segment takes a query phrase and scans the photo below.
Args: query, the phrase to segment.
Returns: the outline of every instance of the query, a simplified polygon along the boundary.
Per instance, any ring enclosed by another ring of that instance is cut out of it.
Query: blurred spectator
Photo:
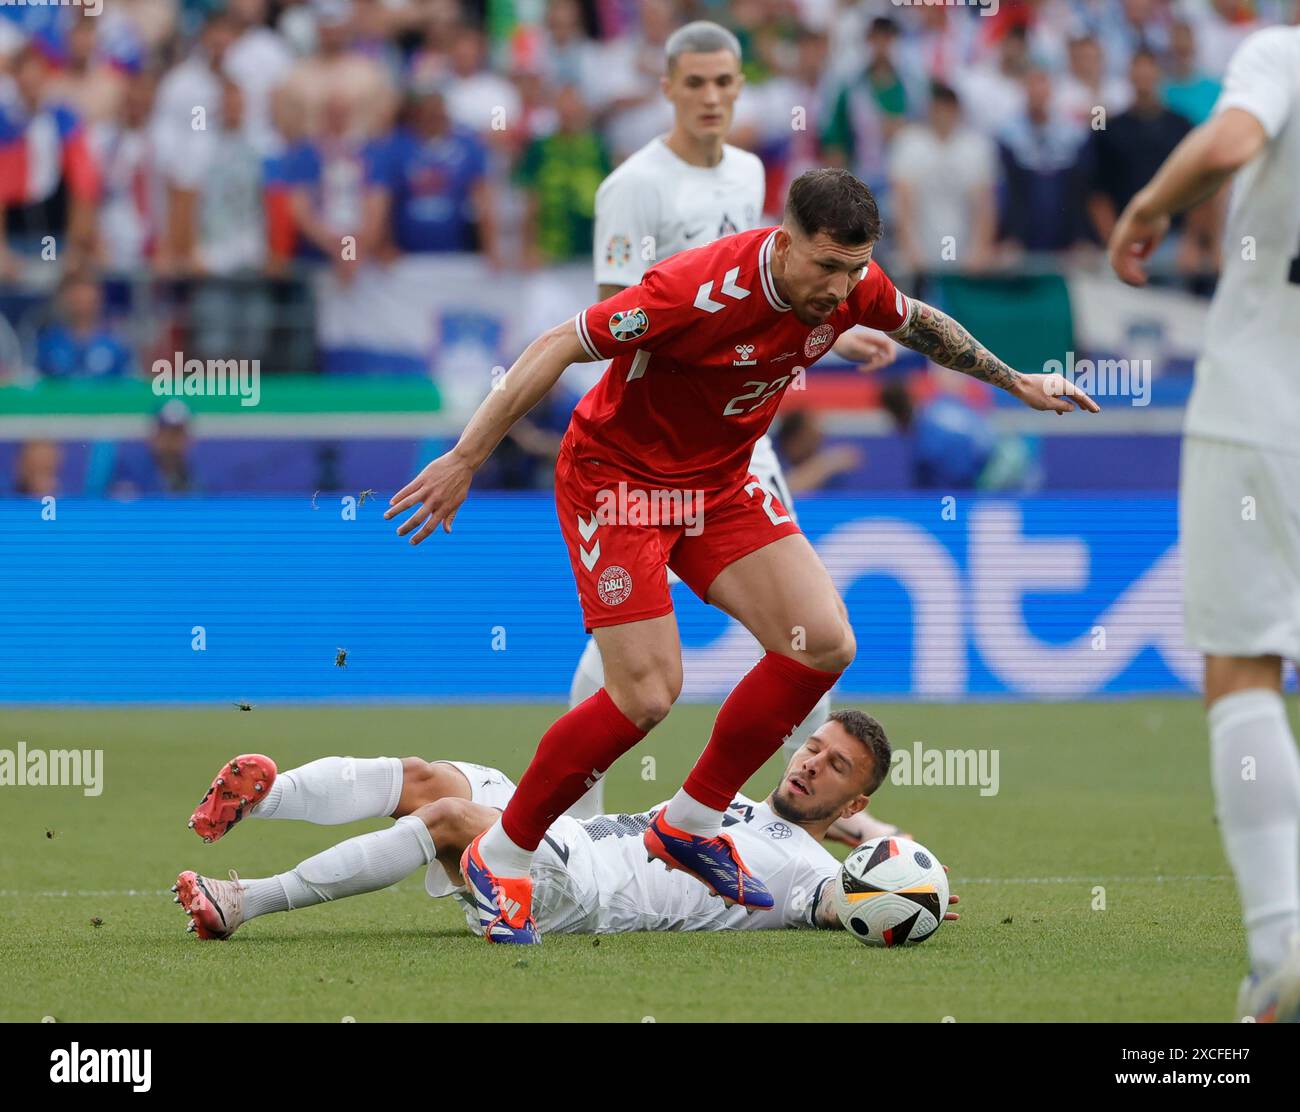
[[[602,49],[605,83],[599,107],[606,135],[617,163],[656,137],[669,131],[673,122],[673,108],[662,94],[661,83],[665,66],[665,47],[669,35],[685,21],[670,0],[642,0],[638,9],[638,23],[634,31],[607,42]]]
[[[911,442],[911,471],[914,485],[923,490],[974,490],[993,455],[998,439],[987,419],[953,394],[942,394],[918,408],[904,381],[896,379],[880,391],[880,405],[893,419],[898,428]]]
[[[517,91],[508,79],[487,68],[486,39],[482,32],[473,27],[463,27],[453,41],[449,57],[450,71],[443,90],[447,113],[455,124],[489,141],[498,141],[505,138],[505,132],[520,127],[520,100]]]
[[[970,124],[985,135],[994,135],[1005,120],[1017,116],[1024,108],[1023,79],[1029,67],[1029,56],[1026,32],[1022,24],[1008,26],[1000,41],[994,57],[959,72],[952,86],[958,93]]]
[[[382,174],[384,211],[391,219],[394,242],[399,251],[413,253],[482,251],[495,266],[500,262],[491,189],[487,175],[487,151],[480,141],[469,129],[453,124],[440,93],[426,91],[412,96],[407,126],[400,128],[386,149]]]
[[[845,443],[829,446],[825,444],[824,433],[816,414],[806,410],[793,410],[782,417],[775,431],[775,448],[784,465],[787,485],[792,495],[797,495],[833,487],[838,478],[854,471],[862,465],[864,457],[859,446]]]
[[[1202,68],[1198,60],[1195,33],[1190,23],[1178,22],[1171,28],[1171,54],[1168,66],[1168,74],[1161,88],[1162,97],[1170,109],[1184,116],[1195,126],[1207,120],[1220,93],[1221,85]]]
[[[156,50],[171,39],[176,29],[179,0],[105,0],[102,16],[105,35],[111,35],[123,25],[133,37],[137,37],[147,49]]]
[[[398,105],[397,93],[390,75],[382,64],[354,49],[353,9],[350,0],[319,0],[313,6],[317,24],[316,53],[296,63],[286,79],[289,91],[305,109],[308,134],[318,134],[320,118],[327,100],[338,98],[346,107],[349,130],[355,129],[368,138],[386,133],[392,125]]]
[[[1089,35],[1076,38],[1070,41],[1068,50],[1069,70],[1061,82],[1058,99],[1058,105],[1063,115],[1073,122],[1091,128],[1104,124],[1107,117],[1124,111],[1131,104],[1132,92],[1126,77],[1106,72],[1101,45],[1095,37]]]
[[[183,211],[193,214],[194,225],[175,252],[181,270],[222,280],[200,283],[191,302],[192,330],[190,342],[199,355],[223,358],[260,356],[264,348],[266,332],[270,325],[270,305],[263,287],[256,280],[265,265],[268,252],[268,230],[263,179],[263,160],[244,130],[244,95],[239,85],[227,77],[223,83],[220,117],[210,150],[211,164],[200,174],[196,197],[183,201]]]
[[[866,35],[867,55],[865,64],[837,94],[822,139],[828,161],[851,170],[875,191],[882,192],[887,179],[886,143],[900,131],[909,105],[909,97],[892,55],[898,39],[898,25],[894,20],[882,17],[872,20]]]
[[[219,118],[210,152],[210,162],[201,172],[195,203],[185,206],[197,214],[196,230],[185,237],[193,246],[198,271],[223,277],[261,269],[266,259],[266,223],[263,196],[262,158],[244,130],[245,94],[236,82],[228,78],[223,83]]]
[[[135,360],[130,349],[104,322],[102,287],[90,273],[75,272],[66,276],[61,285],[58,302],[58,320],[41,329],[37,337],[35,361],[38,373],[47,378],[91,380],[121,377],[135,373]]]
[[[1082,152],[1087,139],[1087,130],[1055,110],[1051,78],[1044,69],[1033,68],[1026,77],[1026,111],[1006,124],[998,136],[1004,183],[1001,206],[999,239],[1024,252],[1054,252],[1067,250],[1087,234],[1081,217],[1086,185]]]
[[[1198,55],[1200,64],[1211,77],[1217,79],[1223,76],[1232,55],[1243,39],[1262,26],[1251,0],[1210,0],[1210,4],[1194,9],[1196,25],[1195,37],[1199,45]]]
[[[116,116],[91,130],[91,145],[102,171],[103,197],[99,217],[100,244],[98,254],[99,263],[114,272],[127,272],[144,266],[154,255],[166,206],[149,124],[153,112],[156,78],[152,72],[144,71],[130,76]]]
[[[111,496],[125,498],[145,495],[194,493],[197,489],[190,458],[193,444],[190,431],[191,415],[188,407],[177,398],[165,403],[157,414],[152,435],[147,442],[127,442],[120,446],[109,490]]]
[[[327,98],[321,110],[321,133],[318,139],[304,141],[285,155],[288,164],[281,171],[290,189],[290,206],[299,258],[329,261],[339,281],[350,281],[356,262],[377,255],[387,244],[388,237],[384,228],[388,140],[367,140],[351,125],[354,115],[350,98],[343,95]],[[299,112],[299,103],[292,89],[284,89],[282,108],[285,115]],[[345,249],[345,237],[353,237],[351,253]]]
[[[166,193],[166,215],[155,263],[161,273],[171,275],[193,264],[195,217],[193,207],[201,182],[201,176],[212,163],[213,135],[220,118],[223,86],[221,71],[226,54],[238,34],[237,25],[229,17],[219,13],[208,19],[191,54],[165,74],[157,89],[150,139],[155,159]]]
[[[552,0],[547,4],[543,31],[536,46],[536,59],[528,59],[538,67],[547,84],[553,87],[575,86],[589,106],[598,106],[604,100],[604,88],[609,82],[602,48],[588,36],[579,0]]]
[[[48,440],[25,441],[21,446],[15,462],[14,491],[16,495],[41,498],[58,494],[60,487],[60,472],[63,460],[63,450],[59,443]]]
[[[982,269],[992,262],[996,215],[994,189],[997,153],[990,139],[962,123],[962,107],[953,89],[937,84],[932,88],[927,123],[905,126],[892,148],[889,168],[896,224],[897,248],[906,267],[915,272],[945,268]]]
[[[590,115],[576,86],[563,86],[556,95],[558,126],[552,134],[534,139],[525,152],[518,169],[518,181],[528,194],[525,222],[525,255],[530,266],[545,262],[561,262],[590,256],[594,226],[594,201],[597,188],[611,170],[609,156],[599,135],[592,129]]]
[[[952,86],[972,64],[976,35],[983,21],[967,18],[965,12],[940,5],[915,5],[909,9],[902,39],[896,51],[900,69],[911,80],[918,77]]]
[[[1109,118],[1104,129],[1093,132],[1091,139],[1093,166],[1092,193],[1088,201],[1089,213],[1101,241],[1107,240],[1119,214],[1138,190],[1144,186],[1192,126],[1187,119],[1163,105],[1159,92],[1160,70],[1156,55],[1142,49],[1135,54],[1129,70],[1134,96],[1133,104],[1127,111]]]
[[[273,127],[271,116],[271,95],[273,90],[285,80],[294,63],[293,53],[281,35],[267,26],[267,0],[229,0],[228,10],[237,33],[224,58],[223,69],[226,75],[237,83],[243,94],[244,132],[254,149],[263,156],[273,153],[281,144]]]
[[[762,84],[744,86],[737,104],[737,119],[744,119],[754,137],[754,147],[765,163],[767,208],[769,212],[778,212],[789,183],[806,170],[824,164],[819,140],[827,124],[834,92],[827,66],[829,44],[824,34],[802,29],[795,37],[793,56],[783,71]],[[733,127],[731,142],[736,142],[740,128]]]
[[[59,71],[51,77],[46,95],[51,100],[68,104],[89,127],[117,116],[125,91],[126,77],[122,70],[99,50],[97,32],[101,21],[79,14],[67,35],[66,56]]]
[[[1094,16],[1108,69],[1112,74],[1121,75],[1127,71],[1135,54],[1145,50],[1161,57],[1169,50],[1170,5],[1167,0],[1120,0],[1116,3],[1098,5]]]
[[[0,280],[15,277],[22,265],[14,252],[75,261],[93,253],[100,186],[98,168],[79,117],[67,106],[48,102],[45,95],[50,75],[48,62],[39,48],[30,46],[23,48],[13,61],[14,100],[0,106]],[[50,253],[45,237],[53,237],[54,254]]]

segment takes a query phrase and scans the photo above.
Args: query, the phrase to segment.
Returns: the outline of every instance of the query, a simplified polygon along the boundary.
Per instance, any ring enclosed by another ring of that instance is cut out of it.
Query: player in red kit
[[[819,557],[778,500],[747,471],[753,444],[767,430],[786,388],[847,330],[860,323],[877,329],[934,360],[1006,389],[1033,408],[1058,412],[1099,407],[1060,375],[1021,375],[986,350],[956,322],[932,307],[902,295],[871,257],[882,228],[869,189],[844,170],[813,170],[792,183],[782,225],[723,238],[654,266],[642,280],[535,339],[471,419],[458,443],[394,496],[386,517],[420,506],[397,530],[417,544],[441,524],[448,531],[475,473],[511,426],[545,395],[570,363],[613,359],[606,373],[575,411],[556,465],[556,502],[585,617],[605,664],[605,687],[560,718],[545,734],[500,821],[470,843],[461,867],[490,942],[538,942],[531,906],[530,862],[546,828],[667,714],[681,689],[681,649],[666,575],[669,567],[699,596],[745,625],[766,651],[723,703],[706,747],[684,784],[644,834],[648,853],[695,876],[722,898],[759,910],[772,907],[771,893],[745,867],[720,824],[731,798],[826,693],[853,659],[855,642],[846,609]]]

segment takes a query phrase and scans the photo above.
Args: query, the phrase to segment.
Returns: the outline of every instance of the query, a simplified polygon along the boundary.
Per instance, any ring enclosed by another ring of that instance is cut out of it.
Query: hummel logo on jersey
[[[711,296],[715,282],[709,281],[699,286],[693,303],[695,307],[709,313],[715,313],[726,307],[726,302],[714,300]],[[720,294],[740,301],[749,296],[751,291],[737,284],[740,267],[736,266],[727,271],[719,290]]]
[[[740,358],[733,360],[733,366],[748,366],[755,365],[758,360],[751,358],[754,351],[754,345],[750,344],[738,344],[733,348]]]

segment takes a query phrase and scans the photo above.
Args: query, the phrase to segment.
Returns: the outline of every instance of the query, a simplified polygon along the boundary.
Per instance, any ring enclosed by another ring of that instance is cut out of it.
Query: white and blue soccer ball
[[[909,945],[924,941],[938,930],[948,906],[949,890],[947,875],[938,859],[921,844],[902,837],[877,837],[859,846],[846,858],[835,881],[834,900],[839,919],[849,934],[868,945],[888,946]]]

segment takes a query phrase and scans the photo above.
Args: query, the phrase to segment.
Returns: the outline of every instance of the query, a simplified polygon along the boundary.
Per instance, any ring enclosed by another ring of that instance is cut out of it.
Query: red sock
[[[530,764],[502,816],[503,831],[522,849],[533,850],[539,845],[548,827],[591,787],[593,772],[604,773],[616,759],[647,736],[617,708],[604,688],[566,713],[545,733]]]
[[[714,810],[725,811],[744,784],[781,746],[784,739],[801,723],[842,674],[814,669],[788,657],[769,651],[732,691],[720,709],[708,744],[685,782],[684,789],[692,799]]]

